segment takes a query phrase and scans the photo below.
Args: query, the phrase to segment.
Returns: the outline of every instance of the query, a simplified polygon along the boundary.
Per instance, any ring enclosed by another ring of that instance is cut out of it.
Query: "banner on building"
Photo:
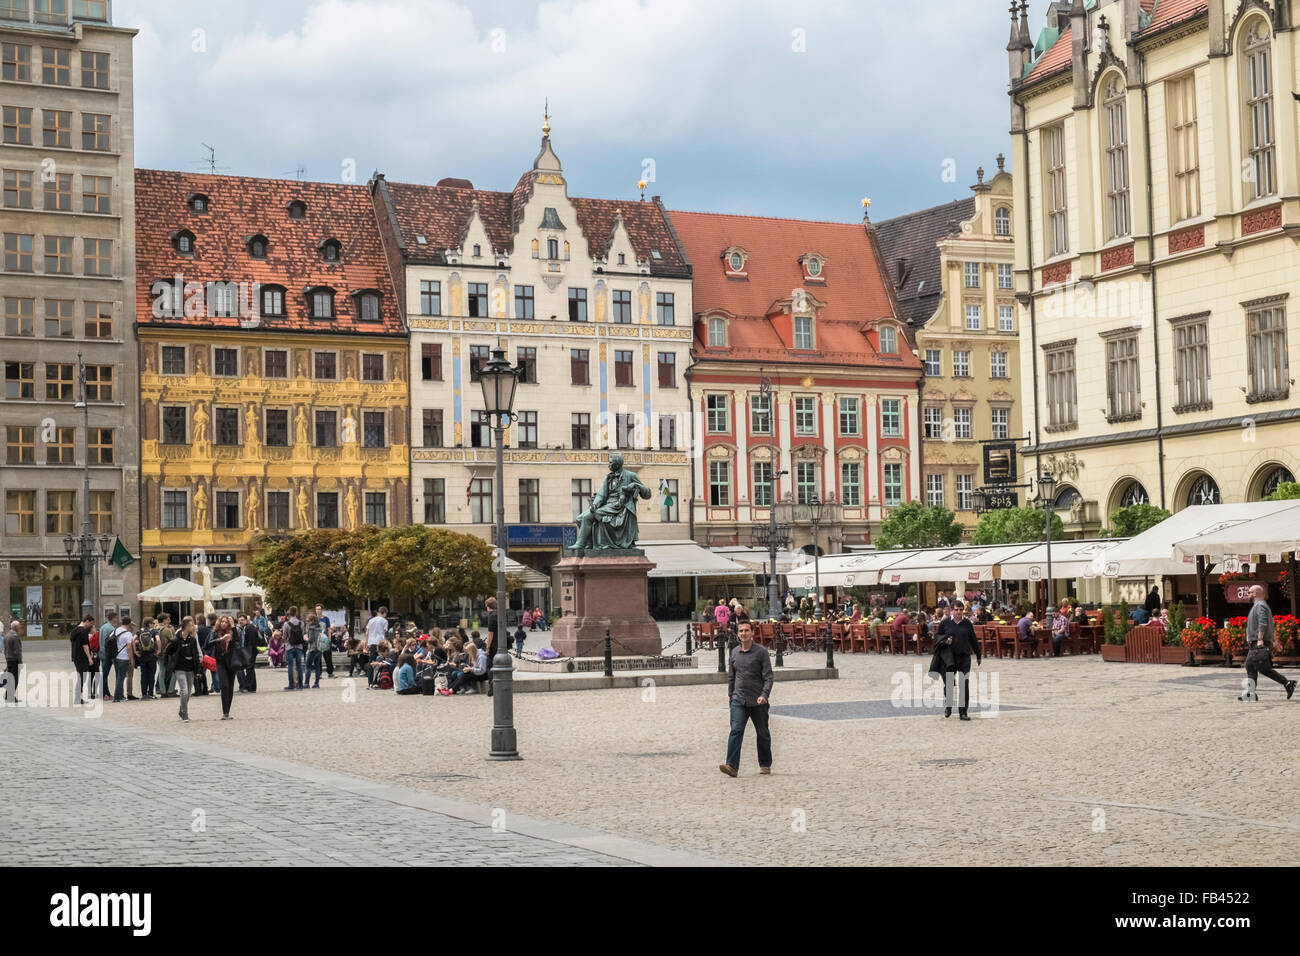
[[[28,585],[26,589],[25,613],[26,621],[26,637],[31,638],[43,637],[43,588],[38,585]]]

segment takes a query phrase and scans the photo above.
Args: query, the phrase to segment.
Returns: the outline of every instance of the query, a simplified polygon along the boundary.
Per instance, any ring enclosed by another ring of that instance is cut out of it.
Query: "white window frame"
[[[1012,333],[1015,331],[1014,318],[1014,306],[1010,305],[999,305],[999,313],[998,328],[999,332],[1005,332]]]
[[[861,478],[862,470],[860,462],[840,462],[840,501],[842,505],[849,507],[860,507],[862,503],[862,483]]]
[[[1243,118],[1242,127],[1250,170],[1253,174],[1253,182],[1247,182],[1247,202],[1274,195],[1277,191],[1276,136],[1273,96],[1274,80],[1272,74],[1272,32],[1262,17],[1252,21],[1245,35],[1243,65]]]
[[[799,437],[816,437],[818,433],[818,401],[817,396],[803,395],[793,397],[794,429],[794,434]],[[802,420],[806,415],[807,421]]]
[[[1106,209],[1107,240],[1114,240],[1131,234],[1131,201],[1128,153],[1127,91],[1122,79],[1112,74],[1106,85],[1102,115],[1105,125],[1103,132],[1107,202]]]
[[[946,503],[944,484],[944,476],[940,474],[926,474],[926,502],[929,507],[944,507]]]
[[[1141,417],[1140,366],[1137,334],[1112,337],[1106,340],[1107,383],[1109,420],[1133,420]]]
[[[903,462],[885,462],[882,469],[882,504],[886,507],[898,507],[904,502],[904,485]]]
[[[1166,111],[1169,118],[1168,148],[1171,197],[1171,222],[1178,222],[1198,217],[1201,211],[1198,128],[1198,105],[1196,101],[1196,80],[1194,72],[1165,82]]]
[[[954,438],[958,440],[973,440],[973,409],[969,406],[956,406],[953,410]]]
[[[903,401],[899,398],[882,397],[879,401],[880,411],[880,433],[882,437],[891,438],[901,438],[903,434]]]
[[[1042,148],[1043,152],[1044,183],[1043,196],[1046,221],[1045,244],[1050,258],[1068,253],[1070,248],[1069,242],[1067,172],[1066,157],[1064,145],[1064,123],[1059,123],[1043,130]]]
[[[971,303],[965,306],[965,329],[968,331],[980,331],[982,327],[982,305]]]
[[[838,400],[838,434],[843,437],[857,437],[861,435],[860,401],[857,397],[841,396]]]
[[[969,261],[964,263],[964,287],[968,289],[976,289],[980,288],[981,266],[980,262],[973,262]]]
[[[1247,310],[1249,399],[1257,401],[1282,399],[1289,395],[1287,320],[1285,304],[1278,302]]]

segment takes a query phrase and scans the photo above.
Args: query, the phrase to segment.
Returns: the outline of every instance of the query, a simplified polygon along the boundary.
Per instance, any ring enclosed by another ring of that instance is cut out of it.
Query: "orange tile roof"
[[[702,323],[696,323],[696,350],[699,355],[738,360],[774,359],[795,364],[855,364],[907,368],[920,365],[900,336],[898,356],[879,354],[877,333],[867,324],[885,317],[901,321],[889,282],[881,273],[881,263],[874,239],[862,225],[692,212],[670,211],[669,215],[693,268],[693,307],[696,315],[722,309],[736,317],[728,325],[728,348],[708,348]],[[789,298],[798,288],[826,306],[818,314],[815,352],[787,348],[774,321],[779,312],[775,303]],[[728,278],[722,259],[722,251],[736,245],[747,251],[746,278]],[[799,258],[810,252],[824,257],[823,283],[806,281]]]
[[[1067,29],[1060,34],[1055,42],[1039,59],[1025,78],[1025,82],[1031,82],[1044,77],[1062,68],[1067,68],[1071,65],[1072,51],[1070,35],[1071,31]]]
[[[1148,12],[1152,14],[1152,20],[1143,33],[1144,35],[1182,21],[1190,19],[1208,10],[1208,3],[1204,0],[1158,0],[1152,13],[1148,6]]]
[[[366,186],[241,177],[142,169],[135,173],[138,319],[139,324],[233,329],[249,327],[237,317],[155,317],[153,311],[152,283],[182,275],[186,282],[223,282],[272,284],[284,286],[286,318],[261,320],[259,328],[269,331],[406,335]],[[335,318],[328,320],[308,319],[305,290],[316,285],[335,289]],[[360,322],[351,293],[374,289],[380,293],[380,322]],[[194,234],[194,255],[183,255],[174,248],[173,236],[182,229]],[[339,262],[325,262],[320,253],[320,244],[333,237],[341,244]],[[257,234],[268,239],[265,259],[253,259],[245,242]],[[195,193],[209,197],[207,213],[192,213],[188,201]],[[292,221],[286,208],[295,199],[306,204],[306,218]]]

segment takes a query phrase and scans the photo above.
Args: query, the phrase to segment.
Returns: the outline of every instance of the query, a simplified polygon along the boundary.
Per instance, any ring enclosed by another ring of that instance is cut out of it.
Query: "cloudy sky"
[[[365,181],[376,168],[393,180],[432,182],[446,176],[468,178],[481,188],[509,190],[533,160],[539,143],[544,98],[551,100],[552,139],[573,195],[633,198],[644,168],[650,171],[647,195],[660,194],[671,208],[850,221],[861,219],[860,198],[871,196],[873,219],[879,220],[966,195],[979,164],[992,171],[996,154],[1009,151],[1006,45],[1009,23],[1005,0],[736,0],[327,0],[116,0],[114,22],[140,30],[135,45],[137,166],[206,170],[204,142],[215,147],[218,170],[234,174],[293,177],[300,166],[308,179]],[[1047,0],[1030,5],[1036,36]]]

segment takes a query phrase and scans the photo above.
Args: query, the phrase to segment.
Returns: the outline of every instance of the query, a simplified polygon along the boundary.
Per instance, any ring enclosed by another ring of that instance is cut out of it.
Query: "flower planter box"
[[[1112,662],[1125,662],[1127,659],[1127,646],[1123,644],[1103,644],[1099,646],[1101,655],[1103,661]]]
[[[1160,664],[1182,665],[1186,663],[1188,655],[1188,649],[1180,645],[1162,645],[1160,652]]]

